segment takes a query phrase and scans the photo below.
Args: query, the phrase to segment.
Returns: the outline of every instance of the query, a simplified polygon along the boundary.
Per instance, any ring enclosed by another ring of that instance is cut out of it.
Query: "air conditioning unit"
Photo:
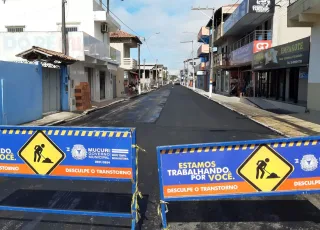
[[[109,31],[108,24],[107,23],[103,23],[101,26],[101,32],[104,33],[108,33]]]

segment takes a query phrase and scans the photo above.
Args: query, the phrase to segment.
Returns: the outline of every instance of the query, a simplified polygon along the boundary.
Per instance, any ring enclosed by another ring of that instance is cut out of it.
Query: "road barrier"
[[[120,213],[79,211],[48,209],[15,207],[9,206],[0,206],[0,210],[22,211],[61,214],[99,216],[110,217],[127,218],[132,219],[131,229],[135,229],[136,224],[139,219],[139,213],[137,201],[138,195],[141,196],[137,185],[138,175],[137,166],[138,156],[136,152],[136,133],[135,129],[125,128],[80,128],[58,127],[12,127],[0,126],[0,176],[31,178],[64,179],[83,180],[115,181],[132,183],[132,192],[131,213]]]
[[[186,201],[209,200],[221,198],[232,198],[250,196],[262,196],[283,195],[315,193],[320,191],[320,170],[319,166],[320,154],[320,137],[306,137],[302,138],[280,139],[252,141],[187,145],[157,147],[158,165],[160,189],[160,204],[158,212],[161,216],[164,230],[168,228],[166,216],[168,209],[167,202],[174,201]]]

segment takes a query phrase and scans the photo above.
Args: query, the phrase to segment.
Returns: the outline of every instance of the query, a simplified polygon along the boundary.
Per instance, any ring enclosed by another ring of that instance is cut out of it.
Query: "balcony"
[[[214,39],[215,41],[220,39],[223,35],[223,28],[224,22],[222,22],[216,29],[214,35]]]
[[[318,0],[290,0],[288,8],[288,15],[287,13],[288,21],[288,27],[312,27],[316,22],[317,24],[320,20],[320,1]]]
[[[104,22],[108,24],[109,26],[109,32],[114,32],[121,28],[120,24],[107,12],[107,8],[102,4],[102,0],[93,0],[93,7],[94,21],[97,22]]]
[[[197,53],[198,57],[200,57],[207,56],[209,53],[209,46],[208,44],[205,44],[201,45],[198,49]]]
[[[136,70],[137,68],[137,61],[135,59],[131,58],[123,58],[123,61],[121,67],[127,70]]]
[[[118,50],[112,47],[110,47],[110,57],[113,62],[116,62],[121,64],[121,52]]]
[[[260,1],[243,0],[242,2],[223,24],[223,30],[219,32],[221,33],[220,37],[217,35],[215,42],[218,46],[220,43],[221,37],[228,36],[238,36],[246,33],[253,30],[258,26],[270,18],[274,13],[275,4],[275,0],[271,0],[269,5],[264,5],[264,2]]]
[[[236,50],[250,43],[254,43],[259,47],[255,47],[255,48],[253,52],[258,51],[258,52],[264,49],[271,48],[272,42],[272,30],[256,30],[236,42],[231,45],[230,50],[231,51],[232,51]],[[261,43],[264,43],[262,46]],[[260,43],[260,47],[259,45]]]
[[[209,44],[210,31],[209,29],[205,27],[201,27],[201,28],[198,34],[198,42],[205,43],[205,44]]]
[[[228,59],[228,54],[226,53],[217,53],[213,55],[213,62],[214,62],[213,66],[216,67],[225,68],[223,67],[228,67],[230,66],[229,57]]]

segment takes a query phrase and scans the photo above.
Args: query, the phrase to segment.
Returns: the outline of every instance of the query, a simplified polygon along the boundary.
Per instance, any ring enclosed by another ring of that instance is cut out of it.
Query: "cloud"
[[[223,5],[234,3],[237,0],[126,0],[122,1],[116,0],[110,0],[110,7],[113,12],[131,28],[141,36],[148,38],[151,37],[147,42],[148,46],[144,43],[141,48],[141,60],[146,59],[146,63],[151,63],[158,59],[158,62],[168,66],[169,70],[176,72],[183,67],[183,60],[192,57],[191,53],[192,49],[191,43],[181,44],[180,41],[196,40],[200,27],[206,25],[210,18],[198,11],[191,11],[191,6],[198,7],[214,7],[217,9]],[[133,33],[130,29],[121,24],[122,30]],[[200,44],[195,43],[194,48],[194,57]],[[137,59],[137,51],[132,49],[132,56]],[[204,12],[210,16],[213,14],[210,10]],[[159,31],[160,35],[153,35]],[[184,32],[192,32],[190,33],[182,33]]]

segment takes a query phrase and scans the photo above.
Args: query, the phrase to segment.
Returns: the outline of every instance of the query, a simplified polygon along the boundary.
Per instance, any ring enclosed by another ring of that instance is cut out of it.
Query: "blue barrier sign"
[[[320,191],[320,169],[319,165],[320,155],[320,137],[307,137],[301,138],[281,139],[237,142],[171,146],[157,147],[159,179],[163,227],[167,228],[166,215],[166,202],[171,201],[204,200],[250,196],[262,196],[281,195],[314,193]]]
[[[132,218],[132,229],[134,229],[136,221],[136,209],[137,183],[136,172],[137,168],[136,161],[136,150],[135,129],[127,128],[85,128],[55,127],[24,127],[22,126],[14,127],[0,126],[0,176],[57,179],[92,180],[113,181],[128,182],[132,183],[133,203],[131,207],[131,213],[99,213],[72,211],[67,211],[73,215],[92,215],[116,217]],[[2,206],[0,210],[5,210],[26,211],[26,208],[13,207],[6,207]],[[48,213],[53,213],[68,214],[65,210],[61,211],[57,210],[49,210]],[[39,209],[27,208],[31,212],[48,212],[45,210]]]

